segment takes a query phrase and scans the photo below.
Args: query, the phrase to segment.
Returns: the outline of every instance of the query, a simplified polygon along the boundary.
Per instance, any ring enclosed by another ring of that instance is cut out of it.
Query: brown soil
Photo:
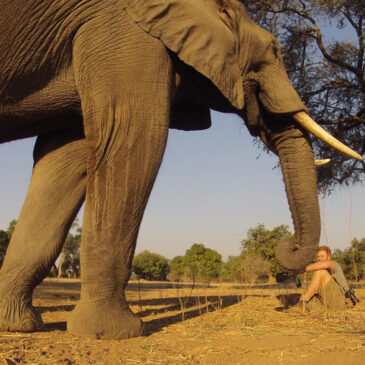
[[[79,298],[80,282],[75,280],[56,280],[48,279],[36,289],[34,304],[40,311],[46,326],[46,331],[29,334],[0,332],[0,364],[127,364],[198,364],[202,365],[275,364],[365,364],[365,289],[357,289],[356,293],[361,301],[357,306],[341,313],[307,313],[284,309],[275,296],[288,293],[287,289],[245,288],[213,284],[210,288],[182,286],[170,288],[159,284],[132,283],[127,290],[127,296],[133,311],[145,321],[148,333],[142,337],[118,341],[106,341],[73,337],[66,332],[66,319]]]

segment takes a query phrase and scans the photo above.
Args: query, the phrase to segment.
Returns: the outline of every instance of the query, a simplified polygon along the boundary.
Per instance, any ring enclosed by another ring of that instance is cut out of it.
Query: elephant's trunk
[[[317,248],[320,236],[320,216],[317,192],[317,179],[313,153],[311,146],[301,130],[292,128],[281,133],[277,133],[271,140],[279,156],[288,200],[295,230],[295,239],[286,239],[280,242],[276,249],[275,255],[280,264],[285,268],[291,270],[297,270],[301,269],[312,260]]]

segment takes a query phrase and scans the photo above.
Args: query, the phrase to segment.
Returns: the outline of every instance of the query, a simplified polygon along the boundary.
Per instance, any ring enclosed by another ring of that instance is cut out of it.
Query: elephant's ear
[[[235,9],[221,10],[216,0],[123,0],[124,7],[134,21],[138,23],[146,32],[159,39],[185,63],[191,66],[212,81],[233,106],[241,110],[244,104],[243,89],[240,69],[238,59],[238,41],[234,30],[238,28],[234,16],[229,16]]]

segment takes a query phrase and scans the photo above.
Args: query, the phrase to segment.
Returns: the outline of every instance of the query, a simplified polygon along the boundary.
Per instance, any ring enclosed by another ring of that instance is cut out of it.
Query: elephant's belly
[[[0,104],[0,143],[22,138],[25,138],[42,134],[57,130],[62,130],[75,127],[80,128],[80,124],[82,123],[80,99],[76,89],[67,77],[59,77],[50,82],[46,87],[32,94],[27,95],[19,101],[13,102],[11,100]]]

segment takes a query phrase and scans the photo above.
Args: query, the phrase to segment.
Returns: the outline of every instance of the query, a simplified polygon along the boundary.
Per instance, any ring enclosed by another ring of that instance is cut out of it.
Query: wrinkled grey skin
[[[237,53],[240,65],[245,104],[241,110],[234,107],[213,82],[185,63],[159,39],[148,34],[120,7],[118,1],[85,1],[3,0],[0,5],[0,143],[38,135],[34,153],[35,164],[30,186],[0,274],[0,330],[31,332],[43,328],[42,320],[32,305],[32,291],[47,274],[60,252],[70,226],[84,200],[85,206],[81,252],[82,287],[80,300],[68,319],[68,330],[75,335],[118,339],[138,336],[142,330],[142,321],[131,313],[125,299],[124,289],[128,281],[139,228],[145,207],[163,156],[169,127],[189,130],[206,128],[210,125],[209,107],[219,111],[236,113],[243,117],[251,133],[263,137],[272,150],[279,155],[299,250],[290,239],[277,254],[282,265],[291,269],[300,269],[311,259],[318,241],[320,228],[313,154],[306,135],[292,121],[290,113],[305,109],[288,81],[276,40],[251,22],[240,8],[237,29],[229,30],[243,42],[238,44]],[[215,5],[220,12],[225,2],[217,1]]]

